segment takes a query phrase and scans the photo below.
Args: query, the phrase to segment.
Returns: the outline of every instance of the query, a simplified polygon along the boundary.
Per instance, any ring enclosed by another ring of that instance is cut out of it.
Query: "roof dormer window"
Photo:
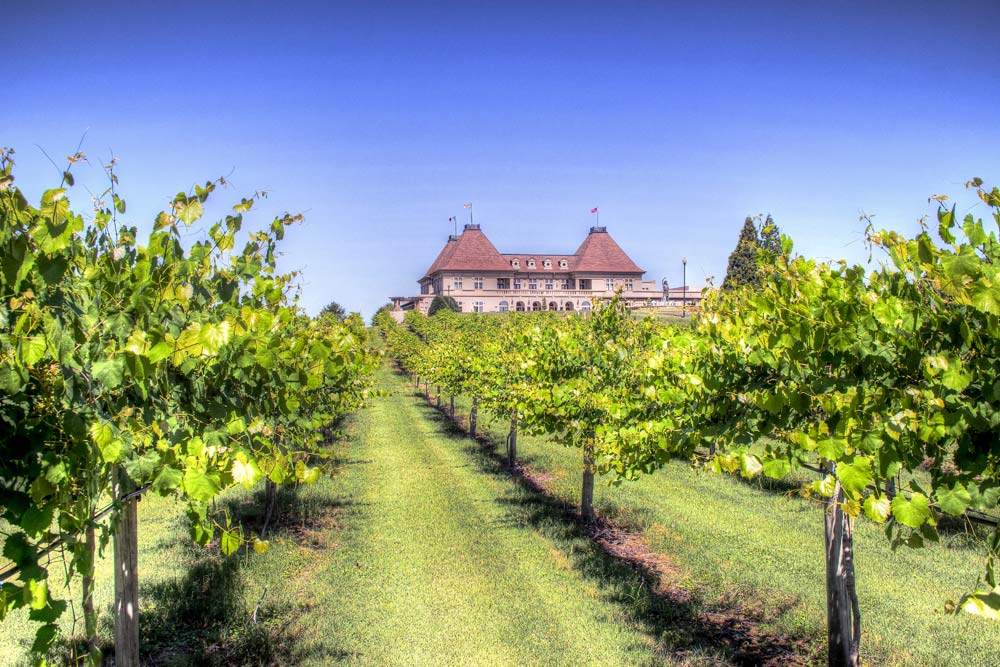
[[[529,259],[527,265],[529,269],[533,269],[536,268],[536,264],[534,259]]]
[[[515,258],[511,260],[511,266],[516,269],[519,268],[519,258]]]
[[[546,269],[550,269],[552,264],[550,259],[545,259],[543,263],[544,268]]]
[[[561,261],[560,259],[559,265],[561,269],[565,269],[568,267],[568,263],[566,259],[562,259]]]

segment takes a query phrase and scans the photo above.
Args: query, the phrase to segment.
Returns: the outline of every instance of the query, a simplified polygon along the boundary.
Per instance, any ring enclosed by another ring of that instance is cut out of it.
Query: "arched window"
[[[591,310],[591,306],[590,302],[585,300],[581,304],[581,310],[585,312],[589,312]]]
[[[511,260],[511,265],[514,269],[519,268],[519,258],[515,258]]]
[[[567,301],[565,304],[564,310],[569,311],[573,311],[574,309],[574,305],[572,301]]]
[[[541,311],[542,309],[542,305],[540,302],[536,301],[532,303],[532,311]]]
[[[515,308],[516,312],[524,312],[525,310],[525,303],[521,301],[517,301],[516,304]]]
[[[502,312],[507,312],[509,308],[509,304],[508,301],[504,300],[499,303],[499,311]]]
[[[558,303],[554,301],[553,301],[548,304],[548,310],[553,311],[557,311],[558,309]]]
[[[565,269],[568,267],[568,263],[566,259],[562,259],[561,261],[560,259],[559,265],[561,269]]]
[[[544,268],[547,269],[551,268],[551,260],[549,259],[545,259],[543,263]]]
[[[529,259],[527,263],[528,269],[532,269],[536,268],[536,264],[534,259]]]

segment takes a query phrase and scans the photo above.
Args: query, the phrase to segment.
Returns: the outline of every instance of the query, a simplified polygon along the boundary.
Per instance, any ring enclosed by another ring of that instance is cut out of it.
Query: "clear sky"
[[[448,216],[467,217],[462,203],[473,202],[475,218],[501,252],[571,253],[584,238],[596,205],[609,232],[653,279],[681,283],[681,256],[688,257],[688,284],[720,283],[744,217],[770,211],[803,255],[864,261],[860,212],[875,213],[878,224],[912,232],[932,193],[963,195],[962,183],[975,176],[1000,184],[1000,2],[718,2],[348,2],[56,3],[3,2],[4,89],[0,112],[0,144],[17,149],[17,183],[33,198],[59,181],[42,148],[61,166],[81,140],[94,165],[78,169],[72,202],[82,211],[102,185],[98,161],[116,154],[129,223],[143,228],[175,193],[224,174],[235,186],[219,203],[264,188],[271,193],[257,224],[284,210],[306,214],[306,222],[285,237],[283,268],[304,270],[303,305],[313,314],[331,299],[368,316],[391,295],[410,295],[451,231]]]

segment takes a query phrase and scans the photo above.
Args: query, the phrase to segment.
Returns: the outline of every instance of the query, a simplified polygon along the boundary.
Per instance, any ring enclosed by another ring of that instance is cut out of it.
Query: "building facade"
[[[634,307],[663,303],[664,293],[656,281],[643,281],[644,273],[608,234],[605,227],[594,227],[574,254],[502,254],[491,243],[478,224],[466,224],[461,235],[452,235],[419,282],[420,295],[412,297],[391,297],[395,313],[417,309],[426,314],[434,297],[440,295],[453,297],[464,312],[553,311],[587,311],[593,307],[596,300],[610,298],[619,290],[622,300]]]

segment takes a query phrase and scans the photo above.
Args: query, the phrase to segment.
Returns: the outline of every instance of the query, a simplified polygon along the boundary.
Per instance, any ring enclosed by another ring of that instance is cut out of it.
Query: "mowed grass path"
[[[348,428],[353,443],[346,455],[352,462],[332,482],[343,501],[336,547],[315,555],[323,561],[290,583],[310,599],[306,610],[294,620],[301,631],[305,664],[416,665],[617,665],[672,664],[655,656],[656,642],[616,603],[572,566],[559,545],[517,519],[514,509],[523,490],[502,476],[483,474],[474,461],[473,443],[457,434],[435,412],[419,404],[399,377],[383,372],[383,383],[394,392],[352,418]]]
[[[666,555],[683,570],[677,584],[694,592],[706,608],[742,606],[765,620],[764,626],[782,634],[811,637],[818,653],[825,643],[825,575],[822,512],[818,505],[800,498],[793,489],[767,489],[758,482],[746,483],[734,478],[694,470],[685,462],[673,462],[657,473],[613,487],[596,480],[595,503],[603,515],[639,533],[653,551]],[[944,533],[942,544],[923,549],[901,548],[893,552],[880,527],[862,517],[855,528],[855,556],[863,632],[861,653],[863,663],[885,667],[935,666],[994,667],[1000,664],[1000,624],[963,614],[951,615],[942,612],[945,601],[954,600],[975,583],[985,568],[984,548],[960,533]],[[576,505],[579,501],[582,467],[580,450],[522,434],[518,444],[519,459],[531,470],[546,477],[545,486],[553,496]],[[491,422],[480,415],[480,430],[499,445],[508,432],[507,423]],[[465,423],[471,403],[461,396],[455,400],[460,421]]]

